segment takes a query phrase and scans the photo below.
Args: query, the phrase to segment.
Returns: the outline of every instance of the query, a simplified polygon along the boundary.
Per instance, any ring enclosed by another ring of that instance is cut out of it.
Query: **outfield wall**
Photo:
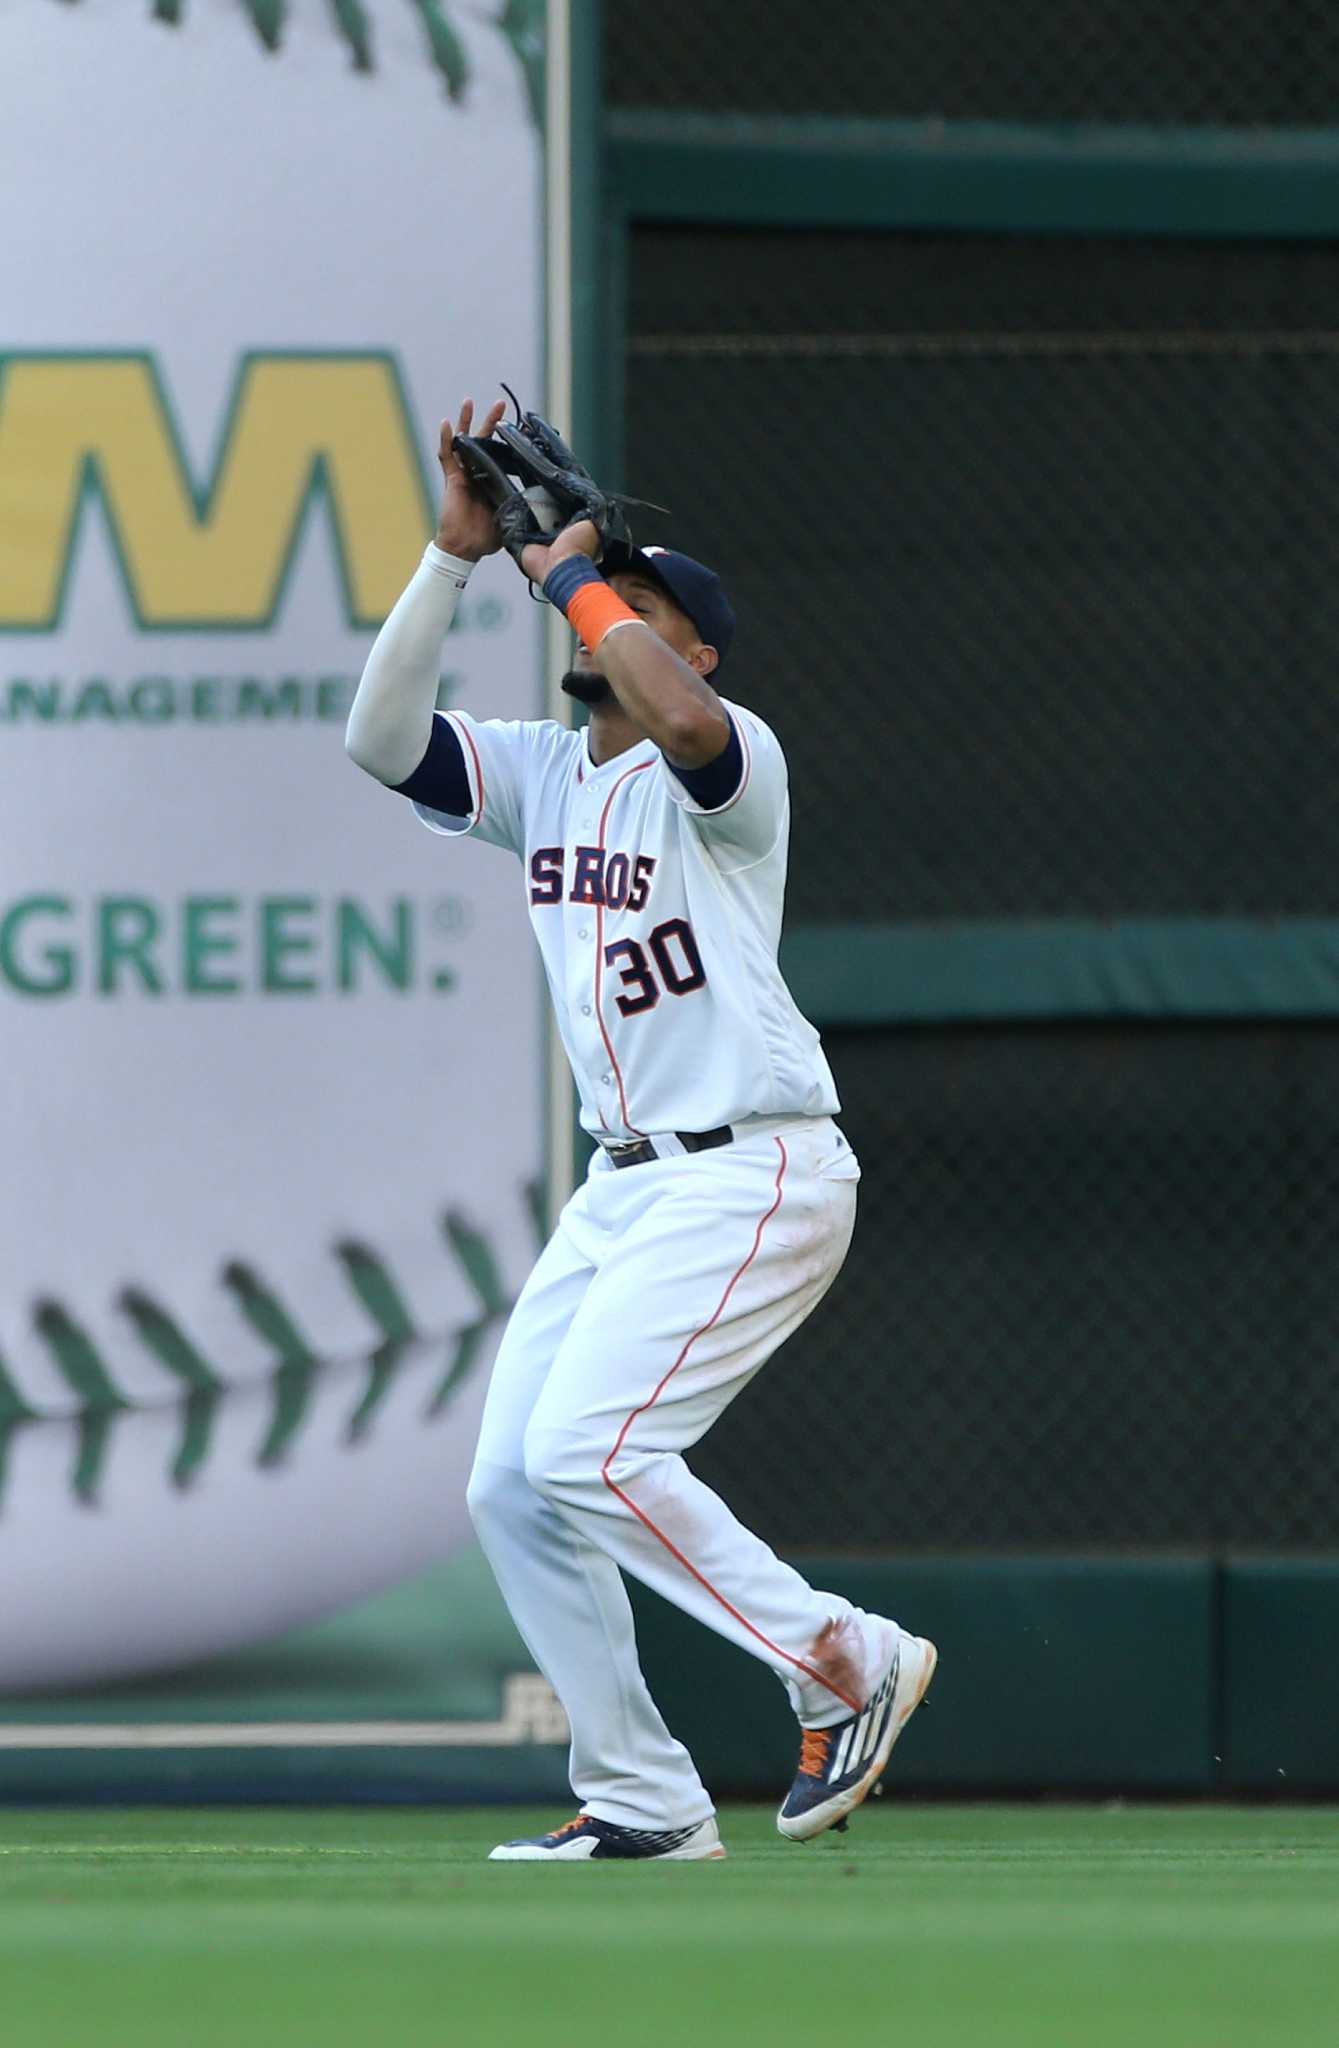
[[[865,1180],[851,1258],[823,1308],[699,1449],[699,1471],[788,1553],[982,1556],[981,1565],[927,1566],[969,1644],[992,1642],[1010,1685],[1017,1660],[988,1623],[999,1612],[1028,1619],[1029,1684],[1045,1683],[1047,1746],[951,1744],[963,1781],[1263,1787],[1335,1783],[1332,1653],[1338,1498],[1339,1216],[1339,813],[1339,604],[1323,563],[1339,471],[1339,159],[1333,31],[1318,20],[1263,49],[1244,10],[963,6],[859,9],[820,67],[804,61],[813,9],[797,0],[722,9],[688,0],[663,24],[604,9],[601,274],[588,350],[605,375],[602,456],[631,490],[678,515],[652,535],[718,566],[740,613],[729,688],[775,726],[790,762],[793,817],[784,963],[800,1004],[822,1029]],[[1117,1741],[1110,1708],[1133,1671],[1160,1702],[1155,1724],[1126,1699]],[[955,1781],[931,1727],[902,1767]]]
[[[1339,1688],[1339,1560],[857,1558],[798,1556],[807,1576],[937,1639],[942,1665],[929,1701],[899,1753],[889,1787],[910,1793],[1297,1796],[1339,1793],[1339,1718],[1325,1708]],[[565,1721],[514,1633],[476,1550],[400,1589],[268,1648],[220,1658],[170,1679],[0,1704],[0,1800],[565,1801]],[[767,1669],[638,1587],[633,1591],[644,1665],[655,1696],[717,1796],[773,1797],[795,1766],[795,1725],[781,1689]]]

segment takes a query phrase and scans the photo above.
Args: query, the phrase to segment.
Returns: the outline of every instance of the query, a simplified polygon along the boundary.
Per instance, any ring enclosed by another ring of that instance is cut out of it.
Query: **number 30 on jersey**
[[[603,959],[608,967],[624,961],[619,977],[625,991],[616,995],[617,1008],[626,1017],[651,1009],[659,1002],[663,986],[671,995],[682,996],[704,987],[707,978],[692,928],[685,919],[676,917],[664,921],[650,933],[646,951],[639,942],[629,938],[616,939],[604,948]],[[653,973],[647,958],[648,949],[660,979]]]

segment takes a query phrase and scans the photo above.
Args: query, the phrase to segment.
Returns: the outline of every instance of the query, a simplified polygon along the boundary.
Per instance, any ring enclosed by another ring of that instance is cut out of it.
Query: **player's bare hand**
[[[593,559],[599,551],[600,537],[597,527],[591,520],[580,520],[561,531],[551,545],[531,544],[522,551],[521,564],[523,571],[532,582],[541,585],[549,573],[560,562],[575,555],[584,555]]]
[[[498,550],[501,545],[491,506],[471,488],[454,444],[456,434],[471,433],[474,414],[474,402],[468,398],[461,406],[455,425],[448,419],[441,423],[438,458],[445,482],[444,498],[435,539],[437,547],[464,560],[476,561]],[[490,408],[480,429],[480,438],[490,437],[506,410],[505,401],[498,401]]]

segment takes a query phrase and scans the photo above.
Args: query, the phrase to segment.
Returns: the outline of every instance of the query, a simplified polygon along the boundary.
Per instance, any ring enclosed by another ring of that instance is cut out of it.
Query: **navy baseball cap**
[[[599,564],[606,574],[635,571],[662,585],[676,604],[691,620],[704,643],[716,649],[720,663],[725,659],[735,631],[735,614],[715,572],[682,552],[655,546],[643,548],[609,550]]]

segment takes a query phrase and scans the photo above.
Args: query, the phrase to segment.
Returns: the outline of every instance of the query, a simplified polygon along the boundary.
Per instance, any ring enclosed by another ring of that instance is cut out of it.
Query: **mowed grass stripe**
[[[482,2040],[503,2048],[542,2036],[546,2048],[583,2048],[618,2034],[645,2048],[733,2048],[755,2034],[779,2048],[850,2034],[938,2048],[1252,2048],[1333,2048],[1339,1935],[1339,1822],[1322,1809],[917,1808],[891,1799],[858,1817],[850,1833],[802,1848],[779,1840],[770,1810],[726,1809],[722,1826],[733,1855],[718,1864],[541,1868],[486,1863],[486,1848],[506,1833],[536,1831],[559,1816],[494,1809],[0,1813],[0,1963],[6,1978],[5,2048],[181,2048],[341,2048]]]
[[[946,1853],[964,1847],[999,1854],[1030,1854],[1069,1842],[1077,1849],[1187,1853],[1306,1842],[1339,1850],[1336,1807],[1315,1805],[1109,1804],[965,1804],[910,1801],[893,1795],[867,1803],[855,1817],[848,1837],[821,1837],[814,1850],[859,1848],[895,1852],[900,1837]],[[286,1847],[306,1852],[326,1846],[343,1851],[406,1853],[483,1846],[509,1832],[532,1830],[570,1817],[572,1808],[535,1809],[503,1806],[287,1807],[265,1805],[137,1808],[12,1807],[0,1810],[0,1848],[46,1845],[236,1848]],[[730,1805],[722,1810],[721,1829],[732,1841],[803,1856],[807,1851],[776,1836],[770,1807]]]

